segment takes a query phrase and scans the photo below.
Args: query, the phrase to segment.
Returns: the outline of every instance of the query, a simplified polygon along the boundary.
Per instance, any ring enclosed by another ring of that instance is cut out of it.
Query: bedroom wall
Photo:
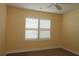
[[[31,10],[18,8],[16,7],[12,7],[8,6],[7,9],[8,13],[7,11],[8,14],[6,15],[8,16],[7,21],[7,32],[6,39],[7,37],[6,46],[6,51],[10,51],[14,50],[18,51],[16,50],[26,50],[30,49],[43,48],[59,47],[59,42],[61,38],[61,34],[60,36],[61,32],[60,33],[61,29],[61,25],[62,15],[58,14],[54,14],[42,12],[35,11]],[[24,31],[25,27],[24,29],[25,23],[25,21],[24,23],[26,16],[34,16],[40,18],[45,18],[50,17],[52,21],[52,29],[51,34],[52,32],[51,39],[49,40],[35,40],[33,41],[34,40],[27,41],[29,40],[25,40],[24,35]]]
[[[4,55],[5,42],[5,34],[6,22],[6,5],[4,4],[0,4],[0,55]]]
[[[62,28],[63,32],[62,30],[63,37],[62,41],[61,39],[62,46],[73,51],[78,53],[79,55],[79,9],[72,11],[63,15]]]

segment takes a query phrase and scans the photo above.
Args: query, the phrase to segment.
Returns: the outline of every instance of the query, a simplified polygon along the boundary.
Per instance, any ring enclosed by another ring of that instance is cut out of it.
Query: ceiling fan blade
[[[62,10],[62,6],[58,4],[54,5],[58,10]]]
[[[48,8],[52,7],[52,5],[50,5],[46,8]]]
[[[61,4],[57,3],[50,3],[52,4],[47,7],[48,8],[49,8],[53,6],[55,6],[57,10],[62,10],[63,9]]]

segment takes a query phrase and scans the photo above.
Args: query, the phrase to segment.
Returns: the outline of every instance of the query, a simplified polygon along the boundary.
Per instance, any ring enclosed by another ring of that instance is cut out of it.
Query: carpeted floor
[[[25,52],[14,53],[8,54],[6,55],[8,56],[78,56],[70,52],[60,48],[56,48],[58,49],[51,49],[38,51]]]

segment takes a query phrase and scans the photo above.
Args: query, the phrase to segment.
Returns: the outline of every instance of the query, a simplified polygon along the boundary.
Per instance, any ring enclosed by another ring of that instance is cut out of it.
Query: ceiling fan
[[[50,3],[50,5],[46,7],[49,8],[53,6],[55,6],[57,10],[63,10],[63,6],[59,3]]]

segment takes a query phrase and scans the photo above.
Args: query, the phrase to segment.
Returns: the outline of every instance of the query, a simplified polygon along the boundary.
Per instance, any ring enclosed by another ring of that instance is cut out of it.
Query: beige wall
[[[7,11],[8,15],[7,14],[8,18],[7,21],[8,19],[7,26],[7,34],[6,39],[7,37],[6,46],[6,51],[17,50],[25,50],[39,48],[55,47],[57,47],[59,46],[59,43],[58,43],[61,38],[60,35],[61,27],[61,23],[62,15],[57,14],[53,14],[41,12],[28,10],[18,8],[14,7],[9,7],[7,8],[8,12]],[[52,19],[51,18],[52,22],[52,32],[51,30],[52,36],[51,34],[52,38],[49,40],[37,40],[31,41],[33,40],[29,41],[25,40],[24,35],[24,25],[25,21],[24,23],[26,16],[34,16],[40,18],[44,18],[51,17]]]
[[[0,55],[3,55],[4,54],[5,42],[5,30],[6,26],[5,28],[6,24],[6,6],[4,4],[0,4]]]
[[[61,44],[62,42],[62,46],[69,49],[74,51],[79,52],[79,9],[74,11],[73,11],[69,13],[63,15],[62,28],[63,32],[62,35],[63,33],[63,38]]]

